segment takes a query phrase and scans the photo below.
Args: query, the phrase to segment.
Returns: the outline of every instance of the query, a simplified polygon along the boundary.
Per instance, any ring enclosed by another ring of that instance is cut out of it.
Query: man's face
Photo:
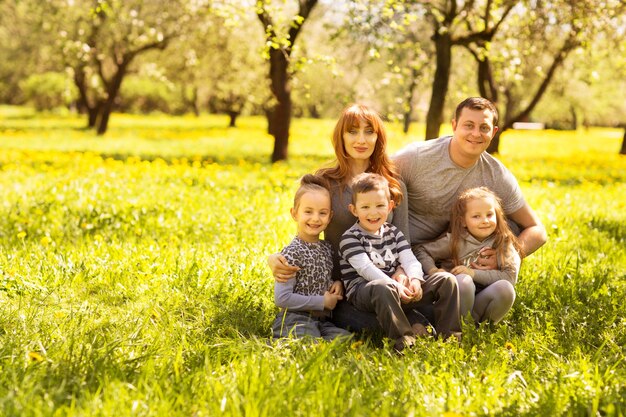
[[[494,115],[490,110],[475,110],[463,107],[459,119],[452,121],[452,126],[454,133],[454,140],[456,140],[464,157],[473,159],[477,159],[482,152],[486,150],[498,129],[493,123]]]

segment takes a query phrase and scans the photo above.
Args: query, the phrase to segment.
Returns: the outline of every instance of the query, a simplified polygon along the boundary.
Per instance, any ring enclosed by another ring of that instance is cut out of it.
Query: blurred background
[[[413,121],[425,124],[419,135],[426,139],[439,136],[442,124],[450,121],[455,105],[466,96],[481,95],[495,101],[501,114],[500,133],[516,126],[575,130],[587,126],[623,127],[626,119],[626,3],[622,0],[489,0],[469,1],[365,0],[169,0],[4,0],[0,4],[0,104],[33,106],[39,111],[62,113],[71,112],[84,115],[85,125],[101,135],[107,132],[112,112],[166,114],[227,113],[230,126],[236,126],[239,115],[264,115],[275,140],[272,161],[286,159],[291,118],[335,118],[345,104],[355,101],[371,104],[389,120],[402,122],[406,133]],[[489,152],[498,152],[499,135],[493,142]]]

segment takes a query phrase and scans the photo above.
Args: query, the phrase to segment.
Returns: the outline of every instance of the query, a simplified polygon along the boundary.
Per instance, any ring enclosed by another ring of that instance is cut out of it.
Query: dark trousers
[[[402,306],[407,318],[411,324],[418,322],[425,325],[433,323],[436,331],[446,337],[453,333],[461,331],[459,307],[460,306],[459,295],[456,279],[452,280],[442,274],[434,274],[427,277],[426,281],[422,284],[423,298],[418,302]],[[377,320],[375,312],[359,310],[352,303],[345,301],[340,301],[332,313],[332,322],[339,327],[358,332],[366,330],[385,333]]]

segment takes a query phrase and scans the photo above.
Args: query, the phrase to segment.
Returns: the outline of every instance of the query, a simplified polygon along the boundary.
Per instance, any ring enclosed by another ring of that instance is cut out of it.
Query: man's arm
[[[518,238],[520,244],[524,252],[524,256],[527,256],[531,254],[541,247],[547,240],[547,233],[545,228],[535,213],[529,205],[526,202],[523,207],[508,215],[509,218],[519,225],[522,230]]]

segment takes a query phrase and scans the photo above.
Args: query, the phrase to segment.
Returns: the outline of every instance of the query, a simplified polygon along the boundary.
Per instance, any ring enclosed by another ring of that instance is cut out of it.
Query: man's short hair
[[[488,110],[492,112],[493,116],[493,126],[497,126],[499,118],[498,112],[496,106],[489,100],[485,98],[481,97],[469,97],[462,101],[457,107],[455,113],[455,119],[457,123],[460,118],[463,108],[467,108],[473,110]]]

